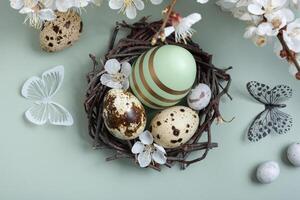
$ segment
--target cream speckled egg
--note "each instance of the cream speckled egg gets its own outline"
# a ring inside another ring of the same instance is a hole
[[[211,98],[211,90],[208,85],[200,83],[196,87],[192,89],[188,95],[187,100],[189,107],[195,110],[201,110],[206,107],[209,103]]]
[[[70,46],[79,39],[82,31],[83,26],[80,15],[75,11],[64,12],[60,12],[56,11],[55,13],[56,15],[56,19],[52,21],[49,21],[45,22],[40,33],[40,45],[43,50],[49,52],[55,52],[60,51]]]
[[[197,113],[191,109],[187,107],[183,106],[176,106],[164,110],[158,113],[152,120],[149,128],[154,138],[155,143],[159,144],[165,148],[175,148],[187,142],[195,133],[198,127],[199,123],[199,118]]]
[[[300,143],[294,143],[290,145],[287,150],[287,157],[288,159],[294,166],[299,167],[300,167]]]
[[[144,108],[140,102],[132,93],[124,91],[120,89],[110,89],[104,99],[104,103],[103,114],[104,122],[107,128],[111,134],[120,139],[124,140],[128,140],[136,138],[142,133],[146,125],[146,114]]]
[[[272,182],[277,179],[280,173],[280,169],[278,163],[274,161],[268,161],[263,163],[258,166],[256,176],[258,180],[262,183],[267,184]]]

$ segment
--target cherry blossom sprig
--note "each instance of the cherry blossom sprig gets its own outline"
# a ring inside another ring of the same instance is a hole
[[[56,19],[55,10],[57,10],[61,12],[66,12],[71,9],[74,9],[80,11],[80,9],[83,9],[91,3],[100,6],[102,0],[10,0],[10,4],[13,9],[19,10],[20,15],[21,14],[25,14],[26,16],[24,23],[29,22],[30,26],[31,26],[38,29],[42,27],[42,24],[46,21],[51,21],[55,19]]]
[[[235,18],[246,22],[250,24],[245,30],[244,37],[252,40],[256,46],[262,47],[269,42],[274,42],[274,51],[279,58],[287,60],[290,65],[290,72],[296,79],[300,80],[300,64],[299,66],[300,58],[300,19],[295,19],[295,15],[293,9],[300,9],[300,1],[296,0],[220,0],[216,3],[221,7],[222,10],[231,12]],[[271,39],[275,38],[275,40]]]
[[[186,17],[183,17],[178,13],[174,11],[175,4],[177,3],[177,0],[170,0],[170,2],[168,6],[164,9],[162,13],[165,15],[163,21],[163,22],[160,28],[154,36],[151,41],[152,45],[156,44],[158,39],[161,39],[161,41],[164,41],[166,37],[167,37],[174,32],[175,32],[176,43],[177,42],[183,41],[185,44],[187,39],[191,38],[192,34],[195,32],[191,27],[192,25],[201,20],[202,16],[198,13],[194,13]],[[197,2],[203,4],[208,2],[208,0],[197,0]],[[170,27],[166,27],[168,23],[169,24],[173,25]]]

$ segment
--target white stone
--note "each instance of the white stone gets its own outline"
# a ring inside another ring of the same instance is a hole
[[[256,174],[257,180],[264,184],[267,184],[272,182],[276,180],[278,177],[280,173],[280,169],[278,163],[274,161],[269,161],[262,163],[258,166]]]
[[[299,167],[300,167],[300,143],[294,143],[290,145],[287,150],[287,157],[288,159],[294,166]]]
[[[200,83],[193,89],[192,89],[188,95],[187,100],[189,107],[195,110],[201,110],[205,108],[209,103],[211,98],[211,90],[208,85]]]

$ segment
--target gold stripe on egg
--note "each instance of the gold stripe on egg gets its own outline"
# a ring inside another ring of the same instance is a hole
[[[132,73],[132,80],[136,91],[139,96],[146,102],[153,107],[154,107],[158,109],[162,109],[163,107],[155,103],[150,100],[143,94],[138,85],[137,82],[135,73],[136,69],[134,69]],[[138,61],[141,62],[141,61],[142,60]]]
[[[139,73],[140,79],[144,87],[152,96],[161,101],[167,103],[177,103],[178,101],[178,99],[168,99],[163,97],[158,94],[152,89],[148,83],[145,78],[143,67],[143,65],[146,54],[143,54],[141,57],[141,59],[139,63]]]
[[[155,55],[159,48],[159,46],[152,51],[150,56],[148,65],[150,74],[153,80],[160,89],[170,94],[175,95],[181,95],[186,94],[189,90],[189,89],[181,91],[174,90],[168,87],[161,82],[158,77],[155,71],[154,66],[154,59]]]

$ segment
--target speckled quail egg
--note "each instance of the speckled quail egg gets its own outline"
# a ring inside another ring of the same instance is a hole
[[[192,89],[188,95],[187,100],[189,107],[195,110],[201,110],[206,107],[209,103],[211,98],[211,90],[209,86],[205,84],[201,83],[196,86],[196,87]]]
[[[60,51],[70,46],[76,42],[80,37],[83,27],[80,15],[75,11],[63,12],[55,11],[56,19],[52,21],[46,21],[43,25],[42,29],[40,33],[40,45],[43,50],[49,52],[55,52]]]
[[[146,124],[146,114],[144,108],[140,102],[132,93],[124,91],[120,89],[110,89],[104,99],[104,103],[103,114],[104,122],[107,128],[111,134],[120,139],[125,140],[130,140],[138,137],[142,133],[145,128]]]
[[[278,163],[274,161],[269,161],[262,163],[258,166],[256,174],[257,180],[264,184],[267,184],[272,182],[276,180],[278,177],[280,173],[280,169]]]
[[[300,143],[294,143],[290,145],[287,150],[287,157],[288,159],[294,166],[299,167],[300,167]]]
[[[197,113],[191,109],[187,107],[183,106],[176,106],[164,110],[158,113],[152,120],[149,128],[154,138],[155,143],[159,144],[165,148],[175,148],[187,142],[195,133],[198,127],[199,123],[199,118]]]

